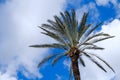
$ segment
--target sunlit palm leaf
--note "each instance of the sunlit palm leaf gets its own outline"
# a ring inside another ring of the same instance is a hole
[[[67,47],[61,44],[54,43],[52,44],[46,44],[34,45],[30,45],[30,47],[41,48],[62,48],[66,50],[67,48]]]
[[[71,17],[72,23],[71,22],[72,26],[72,34],[74,42],[76,41],[77,35],[78,22],[76,19],[76,14],[74,8],[72,11],[72,19]]]
[[[91,42],[92,43],[100,42],[101,41],[111,38],[115,37],[113,36],[108,36],[108,37],[96,39]]]
[[[114,69],[104,60],[97,55],[95,54],[90,54],[96,57],[106,64],[111,70],[115,73]]]
[[[47,22],[51,24],[53,27],[57,27],[56,24],[57,26],[56,22],[48,19]]]
[[[65,12],[65,16],[62,12],[60,13],[63,20],[63,24],[65,27],[64,31],[65,30],[64,34],[65,33],[67,38],[70,42],[70,46],[71,45],[73,44],[71,35],[70,34],[70,28],[69,24],[70,24],[68,20],[67,20],[69,13],[67,12]]]
[[[92,43],[84,42],[86,43],[81,43],[77,46],[79,47],[83,46],[87,46],[91,45],[92,46],[96,46]]]
[[[61,35],[67,36],[66,35],[64,31],[64,30],[61,29],[55,21],[49,20],[47,21],[56,29],[52,31],[54,31],[57,30],[55,31]]]
[[[85,25],[86,25],[87,17],[88,17],[88,13],[84,13],[84,14],[81,21],[80,26],[80,31],[78,32],[81,32],[83,30]]]
[[[55,28],[51,25],[47,24],[42,24],[42,26],[40,27],[44,28],[48,29],[52,31],[55,31],[57,29]],[[41,26],[37,26],[39,27]]]
[[[88,49],[99,50],[103,50],[104,48],[96,46],[85,46],[87,47],[83,48],[83,50]]]
[[[83,30],[81,30],[83,31],[79,33],[78,38],[79,39],[83,36],[87,37],[83,34],[85,34],[86,31],[87,33],[89,26],[90,28],[91,24],[87,24],[89,25],[85,26]]]
[[[70,31],[72,30],[72,26],[71,23],[72,25],[72,20],[70,15],[68,11],[65,11],[65,15],[67,22],[69,33],[71,36],[71,32]]]
[[[55,34],[55,33],[51,32],[41,27],[40,27],[41,29],[44,30],[45,32],[41,32],[41,33],[46,35],[50,37],[61,43],[65,44],[65,42],[64,39],[61,38],[58,34]],[[46,33],[45,33],[46,32]]]
[[[60,20],[62,19],[60,19],[56,16],[54,16],[56,22],[59,28],[63,31],[64,31],[65,27],[63,24],[64,23]]]
[[[79,59],[81,63],[84,67],[86,66],[84,61],[80,55]]]
[[[65,52],[64,54],[60,54],[55,57],[52,62],[53,67],[54,66],[58,60],[62,59],[66,54]]]
[[[83,52],[86,57],[87,57],[93,62],[100,68],[105,72],[108,72],[101,66],[103,65],[101,65],[93,58],[85,52]]]
[[[62,35],[60,34],[64,35],[64,32],[60,30],[60,29],[56,27],[58,25],[54,26],[49,24],[42,24],[42,26],[37,26],[40,28],[41,27],[45,29],[56,33],[57,34]]]
[[[87,32],[85,36],[87,37],[94,31],[101,25],[103,24],[101,23],[98,24]]]
[[[49,60],[56,56],[56,54],[52,54],[46,57],[40,62],[39,61],[38,68],[43,64]]]
[[[110,36],[110,35],[102,32],[97,34],[96,34],[90,37],[86,40],[86,42],[94,38],[102,36]]]

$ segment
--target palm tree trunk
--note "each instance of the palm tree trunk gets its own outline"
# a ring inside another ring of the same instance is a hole
[[[75,55],[75,56],[71,58],[72,62],[72,67],[74,78],[74,80],[81,80],[80,75],[78,62],[78,55]]]

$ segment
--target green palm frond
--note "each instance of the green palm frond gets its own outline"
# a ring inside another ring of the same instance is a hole
[[[51,54],[47,56],[48,57],[43,58],[43,60],[39,62],[38,67],[38,68],[43,64],[49,60],[55,57],[57,55],[55,54]]]
[[[72,47],[73,43],[72,36],[71,37],[72,33],[71,31],[72,29],[71,25],[71,21],[70,14],[68,12],[69,11],[65,11],[64,15],[65,13],[64,17],[65,15],[65,20],[63,17],[65,29],[66,34],[70,41]]]
[[[80,55],[79,59],[80,63],[85,67],[86,66],[84,61],[82,57]]]
[[[94,31],[101,25],[103,24],[101,23],[98,24],[88,31],[85,36],[87,37]]]
[[[51,30],[52,31],[56,31],[56,28],[53,26],[49,24],[42,24],[42,26],[41,27],[45,29]],[[40,27],[39,25],[38,27]]]
[[[82,50],[90,49],[97,50],[104,50],[104,48],[96,46],[85,46]]]
[[[92,41],[91,42],[91,43],[95,43],[108,39],[115,37],[116,36],[110,36],[103,38],[95,39]]]
[[[78,44],[78,47],[85,46],[90,46],[88,45],[95,46],[93,43],[85,42],[83,43]]]
[[[102,67],[103,66],[99,64],[95,59],[85,52],[83,52],[86,57],[87,57],[100,68],[105,72],[108,72]]]
[[[95,54],[90,54],[96,57],[103,62],[115,73],[115,70],[104,60],[97,55]]]
[[[53,67],[54,66],[58,60],[62,59],[65,55],[66,57],[66,53],[62,54],[60,54],[55,57],[52,62]]]
[[[70,28],[70,24],[71,24],[69,20],[68,19],[70,18],[70,14],[66,11],[65,13],[60,12],[61,16],[63,20],[63,24],[65,28],[64,30],[66,31],[64,32],[66,36],[66,37],[69,41],[71,46],[73,45],[71,34],[72,33]]]
[[[93,44],[94,43],[83,43],[79,45],[78,46],[81,51],[83,51],[87,49],[100,50],[104,50],[104,48],[98,46]]]
[[[67,37],[64,30],[61,28],[62,27],[58,25],[57,22],[50,20],[48,20],[48,23],[50,23],[54,29],[53,31],[60,35],[63,35],[60,37],[65,36],[67,39]]]
[[[78,32],[80,32],[84,29],[84,25],[85,26],[87,21],[88,13],[84,13],[84,14],[81,21],[80,26],[80,31]]]
[[[102,36],[107,36],[107,37],[111,35],[105,33],[101,32],[101,33],[96,34],[90,37],[86,40],[86,42],[94,38],[96,38]]]
[[[41,33],[46,35],[52,38],[61,43],[65,44],[64,38],[63,40],[59,35],[49,31],[50,30],[43,29],[45,28],[40,27],[41,29],[45,31],[46,32],[41,32]]]
[[[74,8],[72,11],[72,18],[71,16],[72,20],[71,18],[72,22],[71,25],[72,23],[72,34],[73,39],[74,43],[77,39],[75,38],[77,38],[77,34],[78,22],[76,19],[76,14]]]
[[[67,49],[69,48],[64,45],[56,43],[52,43],[54,44],[45,44],[35,45],[31,45],[28,47],[40,48],[62,48],[66,50]]]
[[[85,33],[85,32],[89,31],[88,30],[91,26],[91,24],[87,24],[89,25],[84,26],[83,30],[80,30],[82,31],[78,33],[78,40],[82,39],[81,38]]]
[[[65,27],[63,24],[63,23],[60,18],[59,20],[59,17],[55,16],[54,16],[57,26],[61,29],[60,30],[64,31]]]

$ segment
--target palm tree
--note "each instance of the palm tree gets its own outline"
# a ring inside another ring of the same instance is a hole
[[[111,38],[115,37],[110,35],[102,32],[98,33],[94,33],[94,31],[103,23],[96,24],[98,25],[93,26],[90,24],[85,23],[87,22],[88,13],[84,13],[83,17],[82,18],[80,24],[76,18],[76,15],[75,10],[71,10],[71,13],[67,11],[63,12],[65,13],[60,12],[60,16],[62,17],[54,16],[55,21],[51,20],[48,20],[48,24],[42,24],[42,25],[38,27],[41,28],[44,32],[41,33],[44,34],[56,40],[57,42],[50,44],[31,45],[30,46],[30,47],[41,48],[60,48],[64,49],[64,53],[58,54],[50,54],[41,61],[38,65],[39,68],[42,64],[51,59],[53,60],[52,63],[53,66],[57,61],[65,56],[71,60],[70,73],[70,80],[72,79],[72,72],[75,80],[81,80],[80,75],[79,67],[79,63],[81,63],[84,67],[86,66],[82,57],[82,56],[86,56],[88,58],[94,63],[101,69],[106,72],[107,72],[105,68],[98,62],[97,61],[94,57],[98,58],[100,60],[104,63],[114,72],[115,72],[111,66],[105,61],[95,54],[89,53],[85,50],[90,50],[88,49],[95,50],[101,50],[105,49],[96,45],[95,44],[95,43]]]

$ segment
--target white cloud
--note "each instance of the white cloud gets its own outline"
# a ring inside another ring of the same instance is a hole
[[[42,23],[45,23],[47,19],[52,19],[53,15],[58,14],[63,8],[65,0],[54,0],[50,1],[46,0],[12,0],[8,2],[7,2],[4,4],[0,4],[0,34],[1,38],[0,43],[0,65],[0,72],[3,74],[0,74],[0,80],[7,80],[7,78],[10,80],[16,80],[17,78],[16,73],[17,75],[17,70],[19,69],[23,71],[21,68],[22,65],[26,71],[22,73],[25,75],[33,74],[32,78],[36,76],[41,78],[42,76],[38,71],[36,67],[38,59],[39,60],[41,60],[42,56],[43,57],[47,50],[30,48],[28,46],[32,44],[46,42],[44,43],[51,42],[51,39],[48,40],[46,36],[45,38],[42,34],[41,36],[40,32],[41,30],[36,27]]]
[[[101,43],[99,43],[100,45],[106,48],[102,53],[102,54],[99,55],[103,56],[111,65],[111,67],[112,65],[114,69],[115,69],[117,77],[118,77],[119,80],[120,78],[120,68],[119,63],[120,65],[119,59],[120,61],[119,57],[120,57],[119,51],[120,53],[119,45],[120,41],[119,43],[120,39],[120,20],[118,19],[113,20],[111,23],[110,23],[106,25],[103,25],[102,27],[102,31],[110,34],[115,36],[115,38],[107,40]]]
[[[118,0],[96,0],[96,4],[99,6],[102,6],[110,8],[111,6],[110,4],[112,4],[112,10],[113,9],[116,11],[114,13],[117,15],[114,17],[119,18],[120,18],[120,1]]]
[[[84,80],[119,80],[120,78],[120,65],[119,67],[120,61],[119,62],[120,58],[120,52],[119,54],[120,50],[119,48],[120,46],[119,47],[120,39],[120,21],[119,19],[115,19],[111,22],[107,23],[107,24],[102,26],[102,28],[101,32],[104,32],[109,34],[113,36],[114,36],[116,37],[108,40],[106,40],[102,42],[96,44],[98,45],[105,48],[105,50],[99,51],[92,50],[88,51],[91,52],[92,54],[92,52],[97,54],[110,64],[114,69],[116,73],[115,74],[104,64],[100,62],[105,68],[105,70],[106,68],[108,72],[106,73],[103,71],[92,62],[87,58],[84,55],[83,58],[85,61],[86,67],[84,67],[81,65],[79,66],[81,75],[81,78]],[[68,63],[70,62],[64,61],[63,64],[69,68],[69,67]]]
[[[102,28],[101,32],[110,33],[108,34],[113,35],[116,37],[108,40],[106,40],[102,42],[96,44],[98,45],[105,48],[105,50],[101,51],[89,51],[92,52],[96,53],[100,56],[105,60],[113,67],[116,72],[115,74],[111,71],[110,70],[110,69],[103,64],[103,66],[107,69],[108,73],[105,73],[95,65],[91,62],[89,60],[85,59],[85,61],[88,67],[84,68],[80,67],[82,78],[86,80],[92,79],[93,80],[109,80],[114,77],[115,77],[115,80],[119,80],[120,78],[120,65],[119,67],[120,62],[119,60],[120,56],[119,51],[120,53],[119,45],[120,41],[119,43],[120,39],[120,20],[116,19],[111,22],[107,24],[102,26]]]
[[[4,74],[0,73],[0,79],[3,80],[18,80],[13,76],[8,75],[10,74],[4,73]]]
[[[98,19],[99,15],[99,13],[97,7],[96,9],[96,4],[92,2],[90,2],[90,3],[79,7],[76,12],[77,12],[77,17],[79,21],[81,19],[83,14],[85,13],[83,12],[88,12],[89,10],[89,16],[92,16],[91,20],[93,21],[97,21],[95,20],[99,21],[99,17]]]
[[[97,5],[102,6],[109,6],[110,3],[114,4],[112,5],[117,5],[117,0],[96,0]]]

